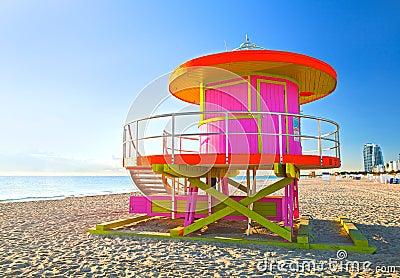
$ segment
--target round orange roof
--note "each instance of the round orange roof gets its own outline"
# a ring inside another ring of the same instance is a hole
[[[324,97],[334,91],[337,83],[337,75],[334,69],[326,63],[320,60],[304,55],[290,52],[267,50],[239,50],[208,55],[189,60],[175,69],[170,76],[169,89],[174,96],[182,100],[190,103],[199,104],[200,100],[200,84],[205,84],[231,78],[233,75],[244,76],[251,74],[261,73],[281,76],[282,78],[286,77],[297,82],[299,86],[299,101],[301,105]]]

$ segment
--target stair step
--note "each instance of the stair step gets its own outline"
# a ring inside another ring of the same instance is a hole
[[[143,190],[143,192],[147,194],[152,193],[150,194],[157,193],[165,193],[166,194],[165,190]]]
[[[130,168],[130,172],[132,179],[139,190],[140,189],[145,195],[168,195],[168,188],[165,188],[161,174],[155,173],[153,172],[151,167],[145,167],[138,166]]]
[[[154,193],[162,193],[167,194],[166,190],[164,189],[153,189],[155,190],[148,188],[149,189],[143,188],[141,191],[148,194],[151,193],[151,194]]]
[[[144,184],[140,184],[140,186],[144,189],[149,189],[153,188],[157,189],[161,189],[165,190],[164,185],[155,185],[151,184],[151,185]]]
[[[129,170],[134,171],[152,171],[152,168],[150,167],[133,167]]]
[[[164,183],[157,181],[144,181],[140,180],[142,181],[134,181],[140,184],[151,184],[155,185],[160,184],[162,185]]]
[[[165,191],[165,188],[163,187],[156,187],[142,186],[138,187],[140,186],[137,187],[140,188],[142,190],[150,190],[154,189],[155,190],[160,190]]]
[[[162,176],[161,175],[149,174],[132,174],[131,176],[134,178],[139,178],[143,177],[144,178],[162,178]]]
[[[162,180],[162,177],[160,176],[143,176],[139,175],[137,176],[133,176],[133,179],[153,179],[151,180],[157,179]]]
[[[136,173],[150,173],[157,174],[152,171],[154,170],[136,170],[131,172]]]

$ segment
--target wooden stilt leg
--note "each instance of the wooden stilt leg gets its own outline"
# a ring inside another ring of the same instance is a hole
[[[207,193],[208,207],[208,215],[211,215],[212,213],[212,197],[211,195]],[[213,180],[212,182],[211,172],[209,172],[208,175],[207,182],[209,186],[213,186]]]
[[[224,176],[221,180],[222,193],[225,195],[229,196],[229,194],[228,179],[225,177]]]
[[[285,194],[283,200],[283,216],[284,226],[288,226],[289,225],[288,212],[289,188],[290,185],[289,185],[285,187]]]
[[[194,217],[196,209],[196,204],[198,191],[198,187],[193,188],[191,187],[190,186],[187,202],[186,211],[186,215],[185,219],[184,224],[185,227],[193,223],[194,221]]]
[[[294,204],[293,206],[294,200],[294,183],[292,183],[288,186],[289,188],[289,194],[288,213],[289,211],[288,215],[289,223],[288,223],[290,227],[292,232],[293,232],[293,214]]]
[[[250,171],[248,168],[246,171],[246,178],[247,192],[247,196],[250,196],[251,190],[250,172]],[[250,235],[251,223],[251,218],[248,218],[247,237],[248,236]],[[252,205],[252,204],[248,206],[249,210]]]
[[[253,170],[253,177],[251,187],[252,188],[248,188],[248,196],[250,196],[256,192],[256,173],[257,169],[255,167]],[[247,235],[250,235],[251,228],[252,224],[251,226],[252,221],[251,218],[248,218],[248,222]],[[248,206],[250,210],[253,210],[253,203]]]
[[[172,186],[171,203],[171,218],[174,219],[175,219],[176,213],[176,195],[175,197],[176,193],[176,178],[173,178],[172,181]],[[178,183],[179,185],[179,182]]]
[[[296,177],[294,180],[294,192],[293,196],[294,200],[294,219],[298,219],[299,217],[299,208],[298,191],[298,180]]]

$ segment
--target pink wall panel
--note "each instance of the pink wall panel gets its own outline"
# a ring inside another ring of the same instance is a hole
[[[284,91],[284,85],[273,84],[262,82],[260,84],[260,103],[261,111],[280,112],[285,112]],[[277,115],[264,115],[262,119],[262,133],[272,133],[279,134],[279,120]],[[263,135],[262,145],[263,153],[279,153],[279,143],[278,136],[271,136]],[[285,123],[285,119],[283,116],[282,121],[282,127],[284,132]],[[285,140],[283,140],[283,149],[285,149]]]
[[[241,83],[239,84],[233,85],[216,89],[209,89],[205,91],[205,111],[247,111],[247,103],[248,99],[247,95],[248,83]],[[206,115],[205,119],[224,116],[224,114],[213,114],[211,115]]]
[[[261,110],[264,111],[299,114],[298,86],[293,82],[279,78],[275,78],[262,76],[252,76],[251,83],[252,81],[252,86],[257,87],[257,83],[260,83]],[[284,154],[288,152],[286,146],[288,141],[289,145],[289,154],[301,154],[301,144],[298,137],[296,138],[289,136],[287,139],[283,136],[282,145]],[[278,137],[274,138],[270,136],[268,138],[264,137],[263,140],[263,153],[279,153],[279,141]],[[288,134],[294,134],[294,126],[296,126],[296,131],[300,133],[300,123],[298,118],[294,120],[292,116],[282,117],[282,127],[283,133],[286,133],[286,123],[288,128]],[[269,132],[274,129],[277,134],[278,132],[278,116],[273,116],[269,119],[263,118],[263,132]],[[285,83],[286,85],[287,111],[286,112],[284,91],[285,85],[283,84],[279,84],[267,83],[270,81],[276,81]]]
[[[251,107],[248,107],[248,86],[247,82],[215,89],[209,89],[205,91],[205,111],[258,111],[257,100],[258,94],[256,90],[259,83],[260,111],[290,113],[299,114],[298,89],[296,84],[290,81],[279,78],[275,78],[262,76],[251,76]],[[225,120],[216,120],[215,121],[200,125],[200,132],[209,133],[215,132],[223,134],[217,135],[201,136],[200,141],[200,153],[225,153]],[[229,153],[258,153],[258,143],[259,137],[256,135],[240,135],[229,134]],[[230,118],[228,128],[229,133],[258,133],[258,120],[254,119],[239,119],[233,120]],[[278,116],[274,115],[269,116],[265,115],[261,119],[260,129],[264,133],[278,133]],[[262,142],[262,153],[279,153],[279,143],[278,136],[263,135]],[[301,154],[301,145],[298,138],[290,136],[286,139],[284,135],[282,142],[283,154],[287,153],[286,144],[289,146],[288,153],[295,154]],[[282,117],[282,130],[285,134],[287,124],[288,134],[295,134],[300,132],[300,124],[298,119],[294,119],[290,116]],[[224,113],[218,113],[205,116],[206,119],[221,117],[226,117]],[[286,93],[284,84],[276,84],[268,81],[276,81],[286,83]],[[287,109],[285,103],[285,92],[287,100]]]
[[[148,207],[147,209],[148,203],[149,202],[146,196],[131,196],[130,199],[130,208],[129,212],[132,213],[147,213]]]

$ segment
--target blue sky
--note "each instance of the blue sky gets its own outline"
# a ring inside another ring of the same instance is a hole
[[[338,85],[336,91],[326,98],[302,107],[303,113],[332,119],[341,125],[342,156],[343,169],[362,170],[362,145],[367,142],[381,144],[385,161],[397,159],[400,152],[399,139],[399,117],[400,95],[398,83],[400,75],[400,1],[136,1],[17,1],[0,1],[0,174],[121,174],[122,127],[131,103],[140,90],[155,78],[169,72],[185,61],[201,55],[225,51],[225,40],[229,49],[237,47],[244,39],[245,34],[249,34],[251,40],[268,49],[292,51],[316,57],[332,65],[338,73]]]

